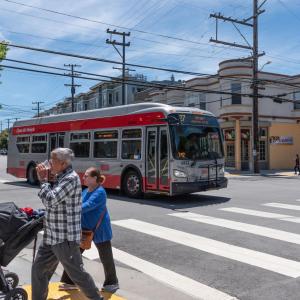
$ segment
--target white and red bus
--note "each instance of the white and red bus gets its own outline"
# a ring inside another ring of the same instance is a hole
[[[143,193],[157,193],[171,195],[190,193],[211,189],[223,188],[227,186],[227,180],[224,175],[224,155],[222,134],[217,119],[211,113],[196,108],[184,107],[177,107],[156,103],[143,103],[137,104],[72,113],[30,119],[15,122],[10,130],[8,152],[8,165],[7,172],[17,177],[26,178],[30,184],[37,184],[37,178],[35,168],[37,163],[41,162],[48,158],[52,150],[57,147],[69,147],[76,153],[73,167],[81,177],[89,166],[98,167],[106,178],[104,187],[114,189],[120,189],[131,197],[139,197]]]

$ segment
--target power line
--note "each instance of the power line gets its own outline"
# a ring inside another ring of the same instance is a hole
[[[56,51],[40,48],[38,48],[26,46],[14,44],[10,44],[7,46],[12,47],[24,49],[41,52],[59,55],[77,58],[90,60],[108,63],[115,64],[122,64],[122,62],[93,57],[75,54],[68,53],[60,51]],[[141,68],[148,69],[163,71],[175,73],[179,73],[198,76],[209,75],[209,74],[200,73],[196,72],[192,72],[180,70],[163,68],[144,65],[127,63],[126,62],[125,66],[137,67]],[[1,42],[0,44],[7,45],[6,43]],[[7,0],[2,0],[5,1]]]
[[[253,95],[252,94],[244,93],[237,93],[220,91],[216,91],[201,89],[194,89],[183,87],[173,86],[169,86],[158,84],[151,84],[151,85],[143,83],[139,83],[136,81],[134,81],[135,85],[140,86],[149,87],[154,87],[163,89],[168,90],[175,90],[190,91],[195,92],[212,94],[225,95],[241,96],[246,97],[253,97]],[[4,65],[0,65],[0,67],[6,68],[10,68],[19,70],[39,73],[59,76],[70,77],[70,75],[66,74],[52,72],[40,70],[33,69],[23,68],[12,66]],[[89,80],[98,81],[100,80],[96,78],[83,76],[81,77],[75,75],[74,77]],[[122,81],[123,80],[118,80],[114,79],[116,80],[102,80],[103,82],[114,83],[121,83]],[[273,99],[276,97],[272,95],[263,95],[259,94],[258,97],[261,98],[269,98]],[[132,83],[132,81],[130,80],[126,80],[127,83]],[[283,101],[287,99],[282,99]],[[222,100],[217,100],[220,101]]]
[[[177,40],[178,41],[191,43],[196,44],[200,44],[199,42],[185,39],[168,35],[150,32],[142,30],[128,28],[128,27],[121,26],[104,22],[87,18],[73,15],[53,10],[40,7],[9,0],[1,0],[3,1],[15,4],[22,6],[36,9],[52,13],[82,20],[94,23],[98,23],[99,24],[118,28],[141,33],[146,34],[157,36],[169,39]]]

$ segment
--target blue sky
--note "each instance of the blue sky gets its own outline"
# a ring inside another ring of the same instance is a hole
[[[236,18],[248,18],[252,13],[252,0],[97,0],[65,1],[26,0],[15,1],[115,25],[130,28],[131,35],[128,39],[132,44],[126,51],[127,62],[132,63],[214,74],[222,60],[247,56],[251,53],[247,50],[211,44],[208,40],[215,35],[215,20],[208,17],[210,13],[220,13]],[[114,29],[115,27],[51,13],[0,0],[0,39],[24,45],[120,61],[120,57],[111,45],[106,45],[105,40],[110,37],[106,32],[106,28]],[[300,54],[299,50],[300,38],[298,31],[300,24],[300,2],[296,0],[267,0],[263,8],[267,11],[259,17],[259,49],[267,54],[260,59],[260,67],[267,61],[273,62],[264,67],[265,71],[295,75],[300,73]],[[32,101],[44,101],[43,108],[49,108],[70,94],[70,89],[63,85],[70,82],[68,78],[37,74],[21,71],[4,69],[1,73],[0,100],[4,105],[0,113],[0,121],[9,118],[27,118],[33,116]],[[7,58],[61,67],[65,64],[74,63],[82,65],[80,70],[99,74],[118,76],[120,72],[111,68],[115,65],[35,52],[21,49],[11,48]],[[243,43],[243,40],[231,24],[219,22],[219,39]],[[149,80],[158,79],[170,79],[171,73],[137,68],[135,73],[143,73]],[[97,82],[82,80],[75,81],[82,86],[76,92],[84,92]],[[145,31],[194,41],[198,43],[191,43],[162,37],[158,35],[141,33],[133,30]],[[241,30],[251,43],[251,28],[240,26]],[[175,79],[187,79],[192,77],[184,74],[175,74]],[[2,64],[22,66],[4,60]]]

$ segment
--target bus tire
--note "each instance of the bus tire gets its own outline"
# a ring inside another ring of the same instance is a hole
[[[30,164],[27,170],[27,182],[31,185],[37,185],[38,183],[38,179],[36,170],[36,166],[34,164]]]
[[[133,170],[130,170],[126,172],[126,173],[123,180],[123,190],[128,197],[133,198],[138,198],[142,196],[142,181],[141,177],[137,172]]]

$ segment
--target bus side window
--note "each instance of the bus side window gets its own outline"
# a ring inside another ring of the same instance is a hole
[[[142,133],[141,129],[125,129],[127,130],[123,130],[122,135],[122,156],[121,154],[122,159],[126,159],[139,160],[141,159],[141,141]]]
[[[76,158],[85,158],[89,157],[90,151],[90,133],[88,132],[78,132],[76,133],[71,133],[70,138],[70,147],[73,151]]]

